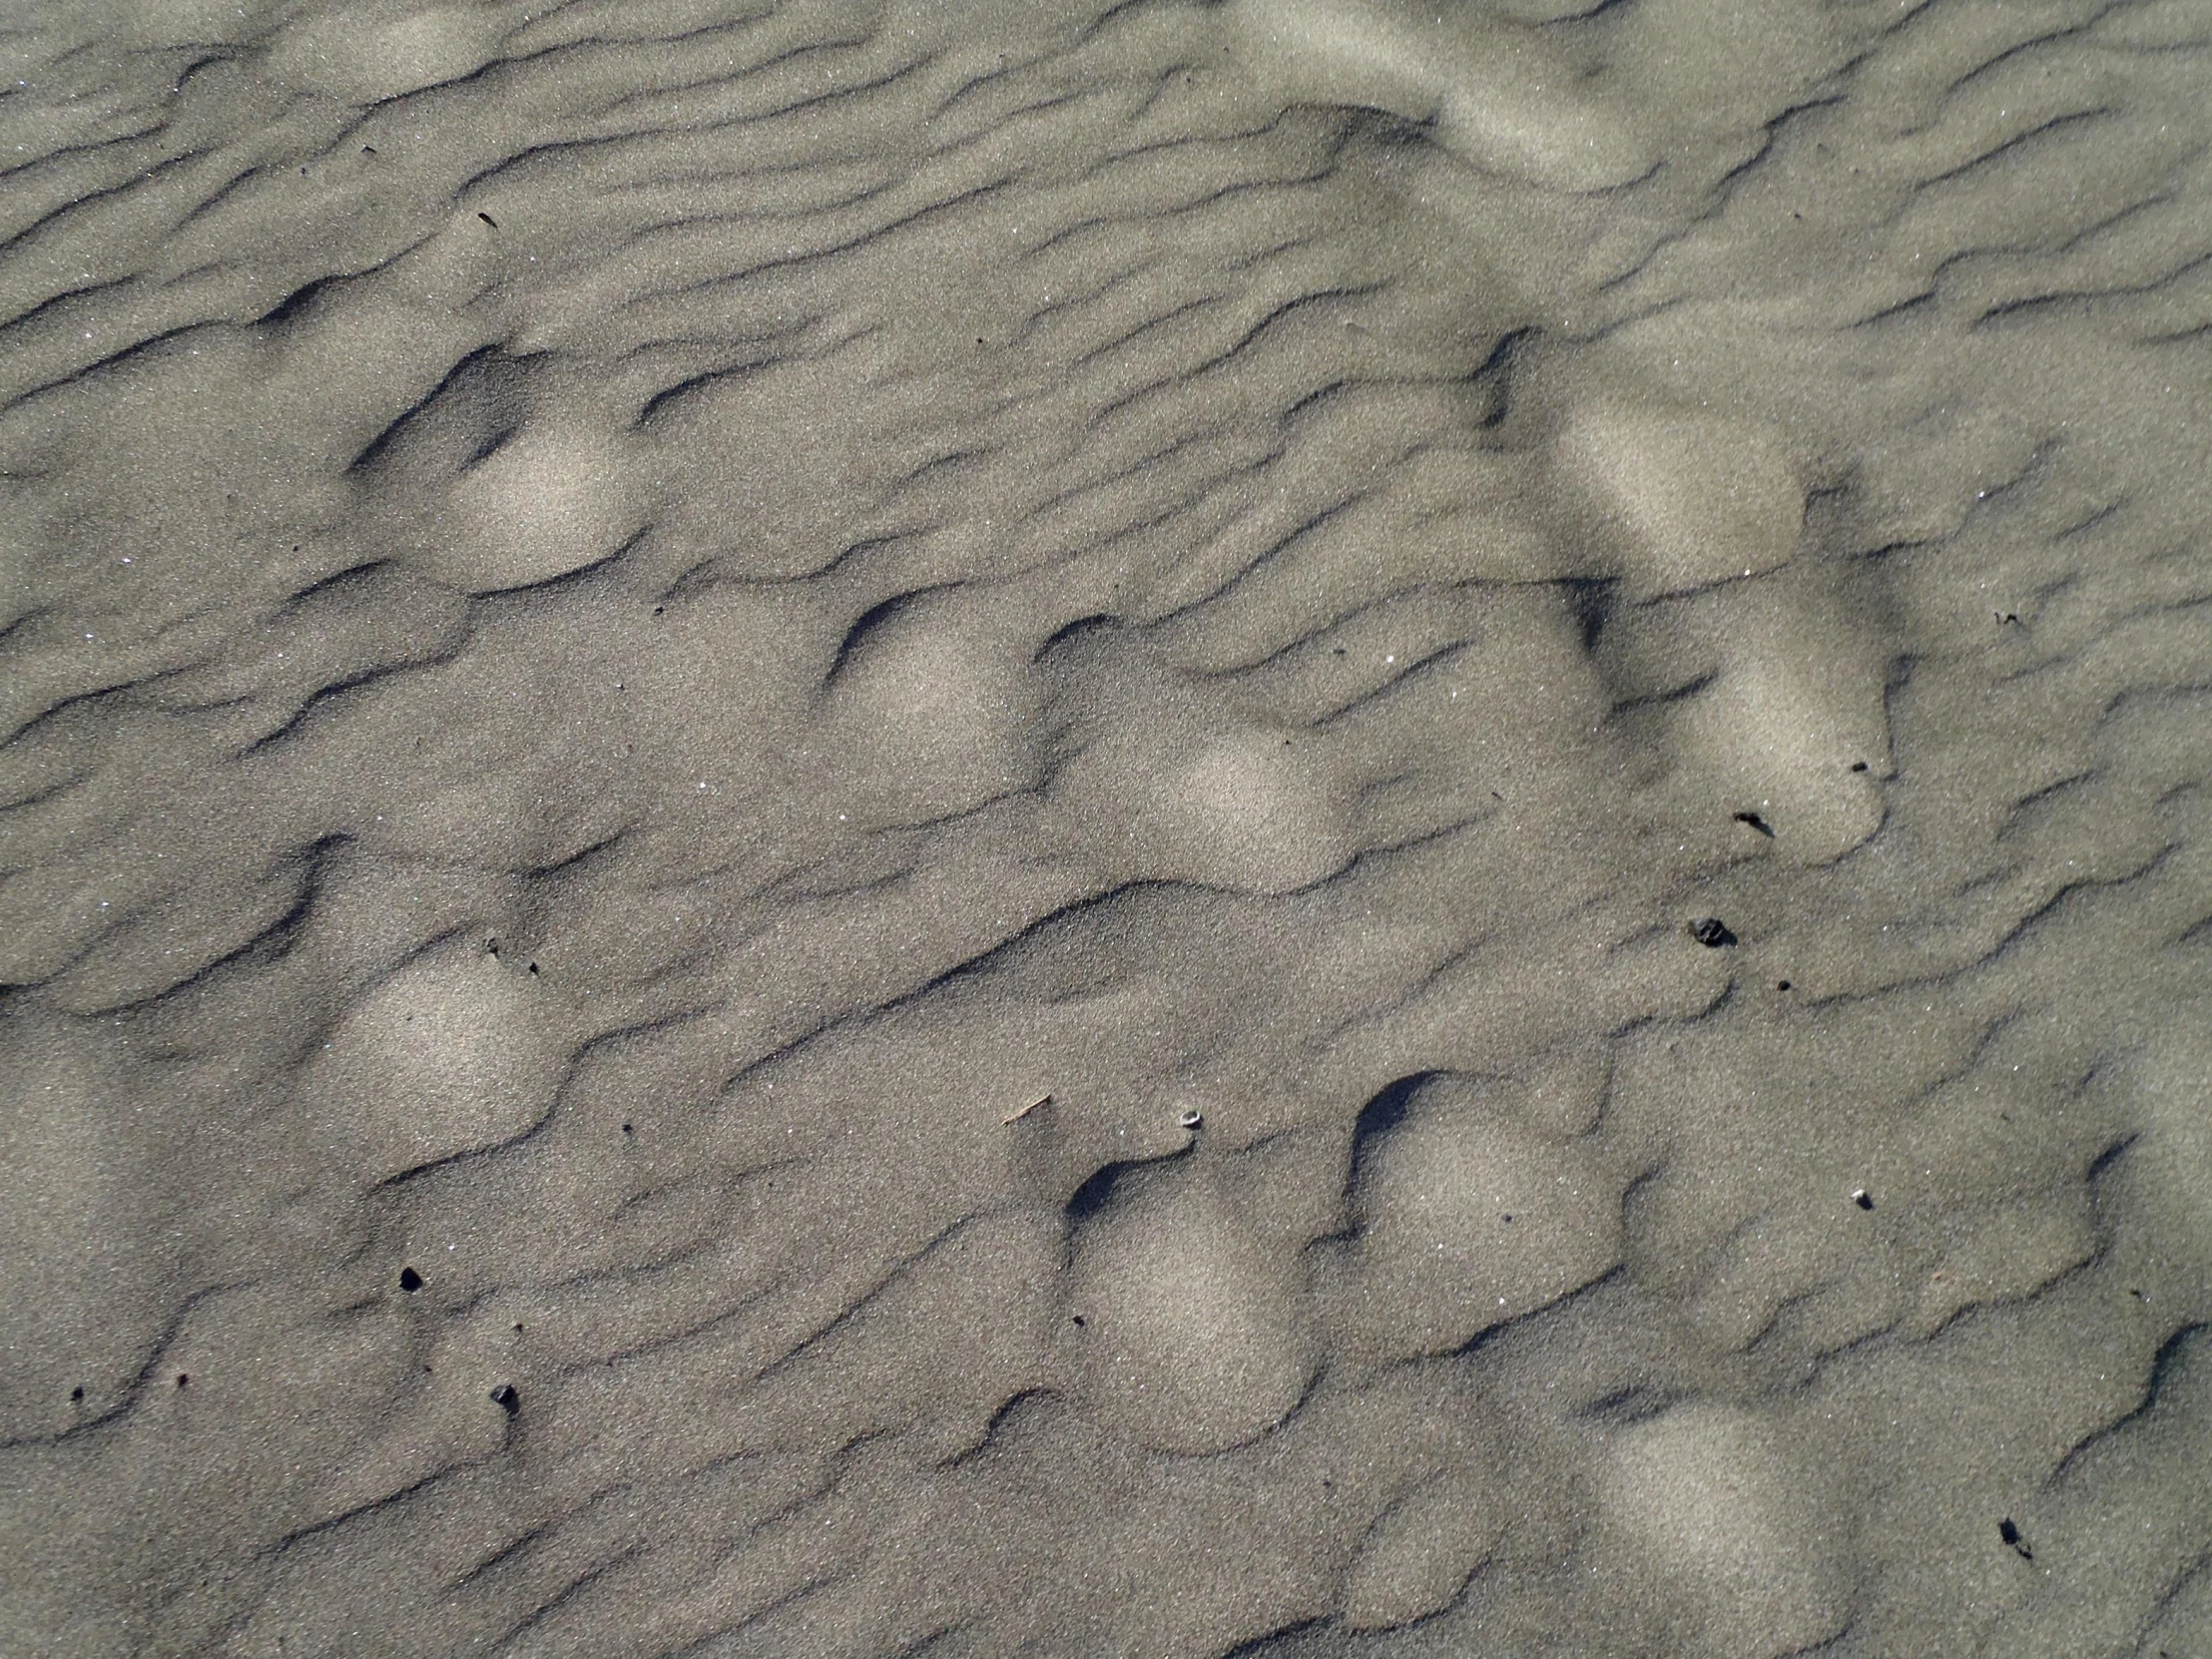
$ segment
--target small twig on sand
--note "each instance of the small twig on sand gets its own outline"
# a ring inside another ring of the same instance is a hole
[[[1002,1124],[1010,1125],[1026,1117],[1039,1108],[1051,1103],[1053,1097],[1047,1093],[1028,1103],[1002,1119]]]

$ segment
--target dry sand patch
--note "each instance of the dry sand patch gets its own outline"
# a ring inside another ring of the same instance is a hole
[[[2212,1175],[2209,415],[2212,24],[2190,3],[1235,0],[1235,4],[165,4],[21,7],[0,44],[0,1236],[14,1289],[0,1327],[0,1647],[58,1654],[1381,1655],[2181,1654],[2207,1640]]]

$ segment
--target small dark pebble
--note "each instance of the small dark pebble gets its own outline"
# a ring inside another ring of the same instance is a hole
[[[1850,769],[1853,773],[1862,774],[1869,772],[1869,764],[1863,761],[1853,763]]]
[[[1775,838],[1775,830],[1756,812],[1737,812],[1734,816],[1734,820],[1769,838]]]
[[[1792,989],[1792,981],[1784,979],[1777,982],[1777,991],[1787,992]]]
[[[1737,935],[1719,918],[1709,916],[1696,919],[1689,924],[1689,932],[1696,941],[1707,948],[1718,948],[1735,945],[1738,941]]]
[[[413,1293],[421,1289],[424,1282],[418,1272],[411,1267],[403,1267],[399,1276],[399,1285],[404,1292]]]
[[[1078,1328],[1084,1328],[1087,1322],[1084,1316],[1078,1314],[1072,1317],[1072,1324]]]
[[[189,1374],[179,1373],[176,1379],[176,1386],[180,1389],[186,1388],[190,1382]]]
[[[624,1122],[621,1126],[621,1132],[626,1136],[634,1136],[634,1125],[630,1122]]]
[[[1512,1224],[1514,1220],[1514,1215],[1507,1213],[1502,1215],[1502,1222],[1505,1224]]]
[[[1858,1189],[1852,1195],[1853,1202],[1864,1211],[1870,1211],[1876,1206],[1870,1192],[1865,1189]]]
[[[1999,1530],[2001,1540],[2024,1560],[2032,1561],[2033,1555],[2020,1530],[2011,1518],[2007,1517],[2000,1521]]]
[[[477,217],[488,227],[494,229],[498,228],[495,220],[487,213],[479,211]]]
[[[519,1410],[519,1394],[512,1384],[503,1384],[491,1391],[489,1397],[501,1406],[509,1417],[516,1415]]]
[[[85,1389],[79,1385],[72,1388],[70,1396],[73,1403],[81,1403],[85,1396]]]

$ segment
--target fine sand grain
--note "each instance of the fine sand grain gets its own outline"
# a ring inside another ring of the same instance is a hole
[[[6,1655],[1299,1659],[2212,1655],[2212,9],[2201,0],[15,0],[0,9],[0,1642]]]

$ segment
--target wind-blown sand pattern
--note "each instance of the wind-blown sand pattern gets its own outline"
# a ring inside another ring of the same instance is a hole
[[[342,5],[53,0],[0,22],[0,1230],[10,1282],[0,1334],[0,1647],[24,1654],[424,1655],[2156,1655],[2212,1652],[2212,12],[2193,0],[1617,0]]]

